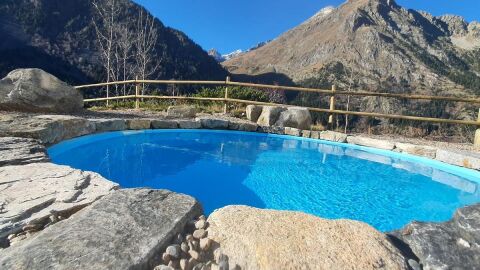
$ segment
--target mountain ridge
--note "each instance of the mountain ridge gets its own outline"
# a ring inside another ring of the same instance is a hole
[[[0,35],[9,37],[0,41],[0,73],[2,77],[12,69],[26,67],[35,67],[42,68],[64,80],[73,83],[87,83],[105,80],[103,75],[99,48],[96,39],[95,29],[92,22],[92,17],[100,25],[91,1],[59,0],[4,0],[0,5],[0,21],[9,22],[0,26]],[[212,60],[204,50],[183,33],[177,30],[166,26],[159,20],[155,18],[155,22],[158,38],[153,55],[161,67],[151,78],[180,79],[216,79],[225,78],[227,73],[216,61]],[[149,18],[153,18],[151,14],[139,5],[129,0],[117,0],[121,11],[120,22],[134,28],[140,10],[144,12]],[[98,0],[100,5],[106,5],[107,0]]]
[[[232,73],[255,75],[266,73],[282,73],[299,83],[314,78],[333,65],[339,63],[356,73],[361,87],[369,89],[380,88],[375,86],[386,84],[399,88],[407,83],[409,88],[419,93],[438,93],[454,90],[464,94],[480,93],[480,69],[472,62],[467,60],[479,54],[474,43],[478,41],[480,47],[480,25],[476,22],[468,23],[458,16],[435,17],[427,13],[403,8],[392,0],[350,0],[334,9],[328,9],[326,13],[321,11],[303,23],[281,35],[266,45],[254,51],[243,54],[222,64]],[[434,91],[437,87],[445,90]],[[337,82],[345,85],[347,82]]]

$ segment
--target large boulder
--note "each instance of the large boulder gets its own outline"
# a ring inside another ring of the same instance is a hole
[[[246,116],[249,121],[256,122],[260,116],[262,112],[263,108],[262,106],[254,105],[248,105],[246,108]]]
[[[284,127],[288,127],[295,128],[303,130],[310,130],[312,123],[312,118],[309,110],[305,108],[294,107],[290,107],[285,111],[281,112],[279,117],[275,124],[277,126]]]
[[[49,160],[48,156],[47,156],[45,147],[36,140],[27,138],[9,137],[0,137],[0,166],[14,165],[18,165],[41,162],[48,162]]]
[[[193,106],[169,106],[167,110],[167,117],[172,118],[195,118],[196,114],[196,108]]]
[[[0,243],[5,243],[5,238],[11,234],[20,232],[26,225],[33,224],[44,225],[52,212],[67,212],[89,204],[95,201],[118,187],[118,185],[105,179],[96,173],[77,170],[66,166],[62,166],[49,163],[35,163],[21,166],[6,166],[0,168],[0,212]]]
[[[401,230],[390,233],[392,236],[403,241],[419,259],[422,265],[424,270],[437,269],[477,269],[480,265],[480,204],[458,209],[452,220],[444,223],[436,223],[414,222],[406,226]]]
[[[163,190],[133,189],[126,189],[113,192],[65,220],[48,227],[36,236],[21,242],[0,252],[0,269],[152,269],[161,262],[161,254],[171,242],[174,236],[183,231],[188,221],[192,220],[202,212],[201,207],[195,199],[189,196],[178,194]]]
[[[388,240],[386,236],[368,225],[360,222],[347,220],[328,220],[298,212],[264,210],[243,206],[229,206],[213,212],[209,217],[208,237],[219,244],[221,252],[228,256],[230,268],[237,265],[244,269],[408,269],[405,259],[400,253]]]
[[[271,126],[275,124],[279,117],[282,112],[286,110],[287,109],[283,107],[269,106],[264,106],[260,115],[257,121],[257,124],[261,126]]]
[[[4,78],[0,82],[0,110],[10,110],[30,112],[48,112],[69,113],[82,110],[83,106],[83,98],[80,92],[52,75],[40,69],[18,69],[11,72]]]

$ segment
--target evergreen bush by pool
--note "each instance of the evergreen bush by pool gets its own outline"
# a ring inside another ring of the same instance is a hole
[[[143,187],[166,189],[194,196],[201,202],[207,214],[225,205],[238,204],[272,209],[301,211],[326,218],[345,218],[363,221],[382,231],[398,229],[414,220],[425,221],[445,221],[451,218],[454,210],[460,207],[480,202],[480,172],[449,165],[436,161],[404,154],[358,146],[315,140],[268,134],[225,131],[199,130],[146,130],[140,131],[116,132],[85,136],[58,144],[49,148],[49,155],[54,162],[80,169],[94,171],[126,188]]]

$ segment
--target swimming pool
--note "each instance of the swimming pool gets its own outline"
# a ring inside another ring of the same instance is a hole
[[[432,160],[393,152],[357,146],[279,135],[226,131],[198,130],[146,130],[107,133],[82,137],[57,144],[47,149],[53,162],[99,173],[107,179],[117,182],[124,188],[143,187],[166,189],[194,196],[201,202],[207,214],[218,208],[233,204],[273,209],[302,211],[325,218],[345,218],[363,221],[382,231],[398,229],[414,220],[425,221],[445,221],[451,218],[456,208],[480,202],[480,172],[456,167]]]

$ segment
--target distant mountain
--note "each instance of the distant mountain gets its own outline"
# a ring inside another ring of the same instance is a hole
[[[1,0],[0,5],[0,68],[0,77],[15,68],[28,67],[34,67],[41,68],[71,83],[86,83],[104,81],[104,74],[94,26],[94,22],[101,25],[93,5],[93,1],[77,0]],[[155,20],[155,26],[157,30],[157,40],[153,55],[155,63],[159,65],[158,71],[151,75],[151,78],[176,79],[224,79],[227,72],[199,46],[183,33],[177,30],[164,26],[161,21]],[[151,19],[150,14],[140,6],[129,0],[117,0],[120,12],[120,23],[129,28],[135,28],[141,9]],[[109,0],[98,0],[99,6],[105,6]]]
[[[357,88],[391,91],[411,91],[416,93],[443,94],[480,94],[480,23],[476,22],[467,23],[464,19],[458,16],[446,16],[436,17],[427,13],[403,8],[391,0],[350,0],[336,8],[329,7],[322,10],[308,20],[258,49],[237,55],[222,63],[231,73],[254,75],[269,73],[284,74],[298,83],[312,85],[329,85],[334,82],[345,88],[353,79]]]
[[[264,46],[270,42],[271,41],[264,41],[266,42],[261,42],[257,44],[251,48],[245,51],[244,51],[240,49],[234,51],[230,53],[221,55],[216,49],[212,49],[208,51],[208,54],[220,63],[237,57],[251,51],[255,50]]]

